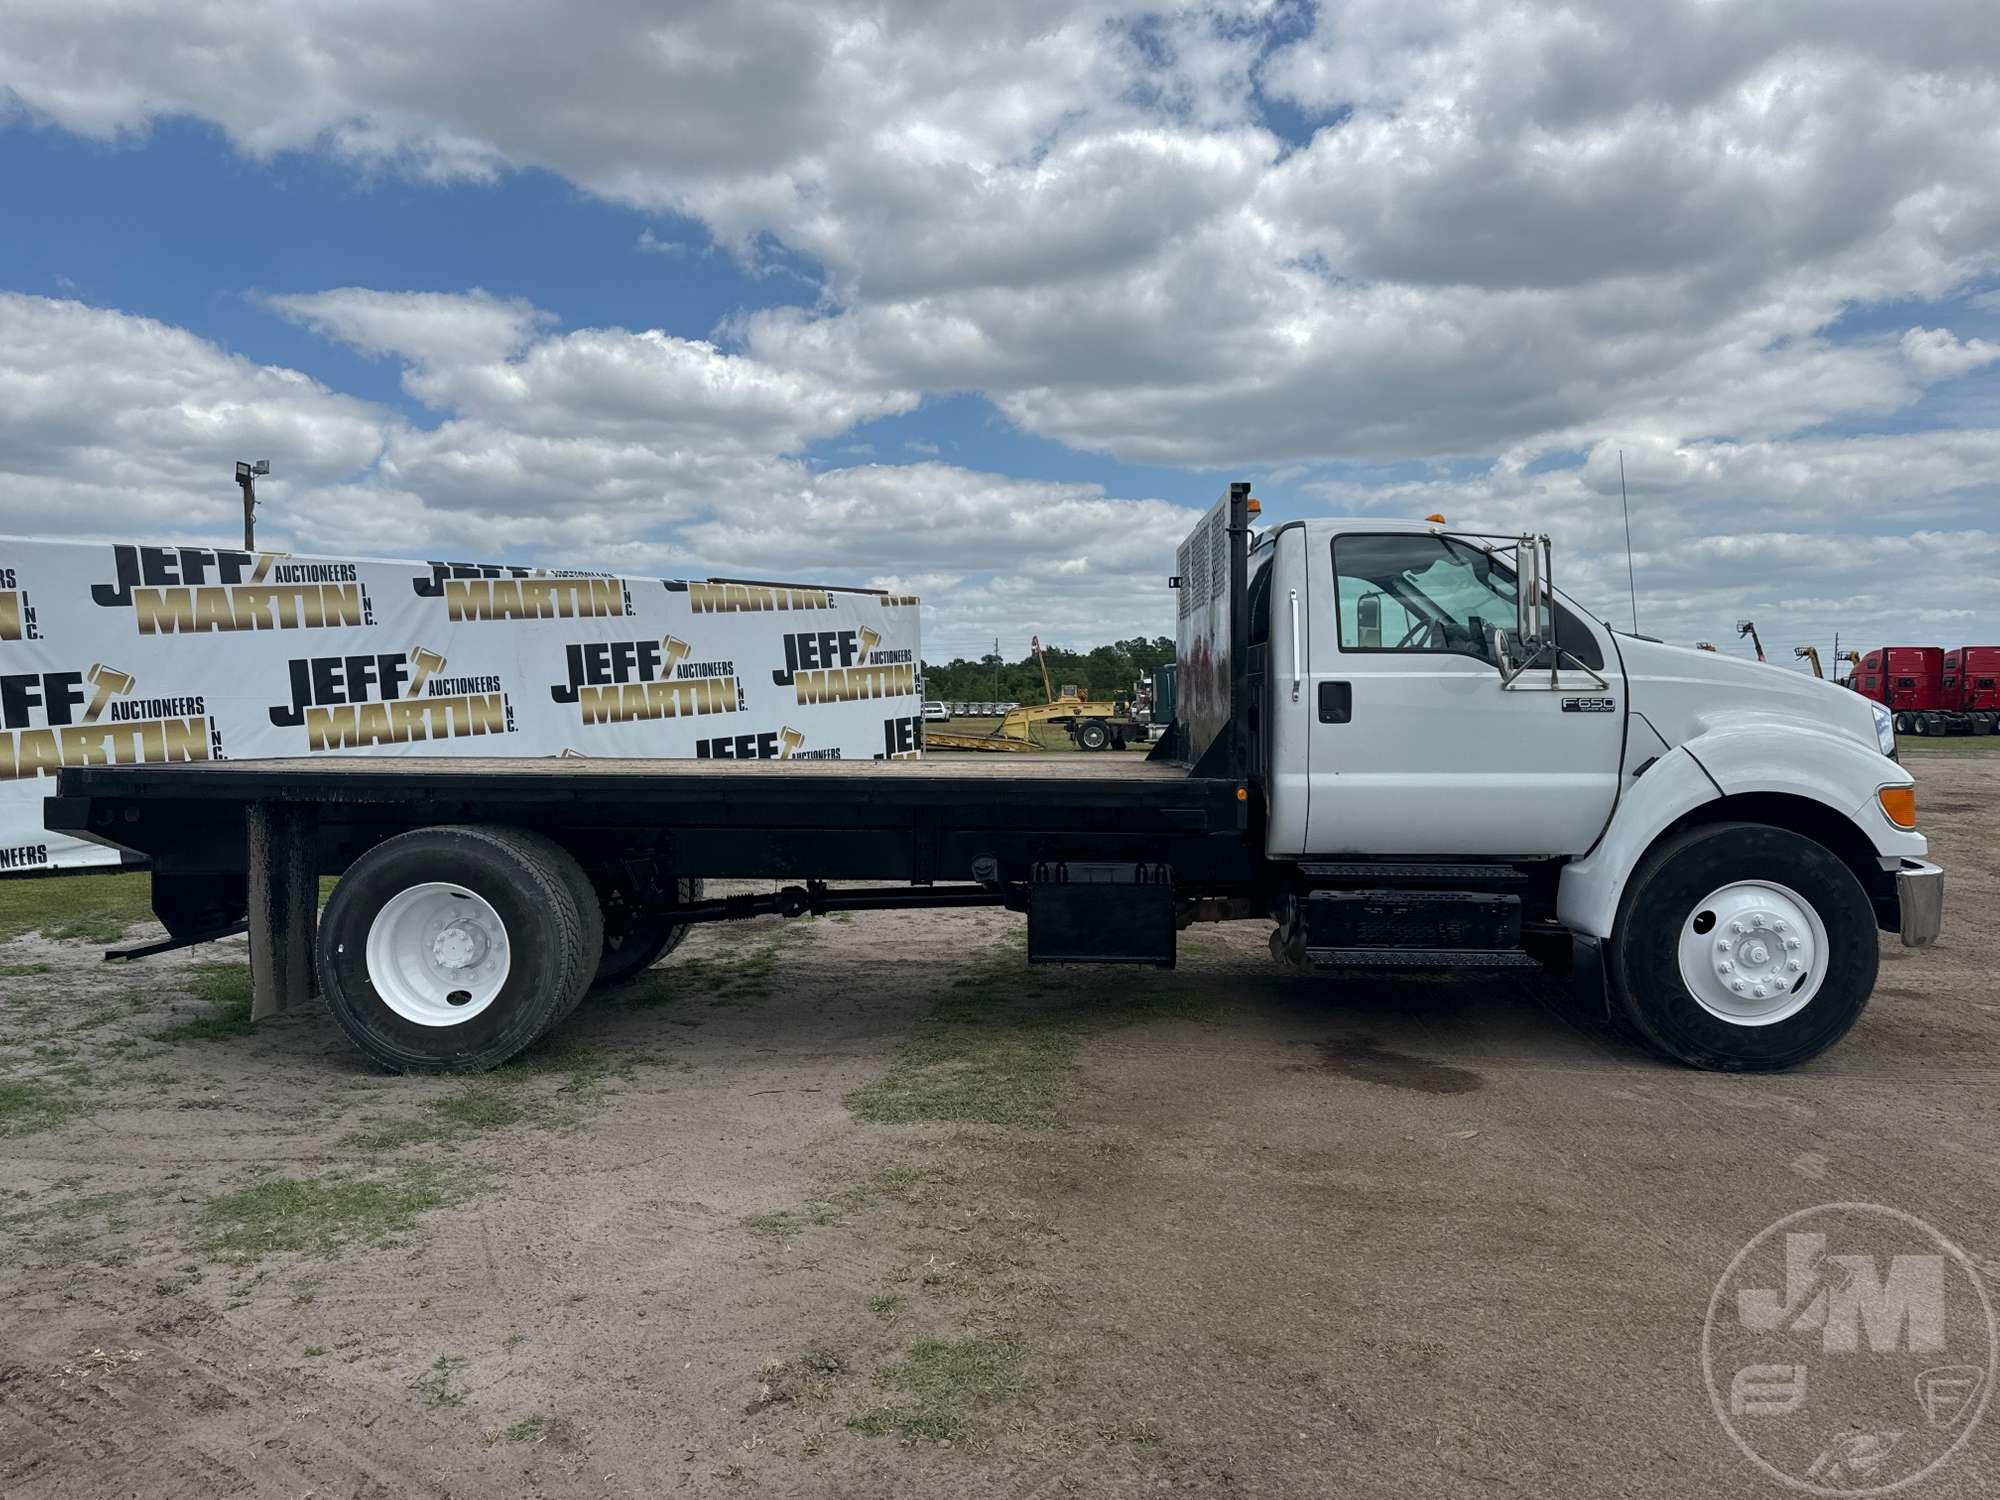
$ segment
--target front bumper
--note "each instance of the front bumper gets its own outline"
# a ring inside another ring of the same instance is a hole
[[[1944,872],[1940,866],[1923,860],[1904,858],[1896,874],[1896,888],[1900,919],[1900,938],[1905,947],[1923,947],[1935,942],[1941,926],[1944,886]]]

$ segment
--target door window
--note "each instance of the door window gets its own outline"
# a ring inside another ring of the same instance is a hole
[[[1515,576],[1488,553],[1450,538],[1426,534],[1351,534],[1334,539],[1333,553],[1340,646],[1343,651],[1406,651],[1470,655],[1491,662],[1490,627],[1511,631],[1516,615]]]

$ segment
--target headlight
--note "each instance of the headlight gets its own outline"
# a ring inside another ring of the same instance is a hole
[[[1894,757],[1896,745],[1894,722],[1891,713],[1881,704],[1871,702],[1879,750],[1886,756]]]

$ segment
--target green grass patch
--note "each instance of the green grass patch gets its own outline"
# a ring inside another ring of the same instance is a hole
[[[1073,1028],[1047,1020],[1016,1024],[997,1023],[936,1029],[903,1044],[883,1078],[849,1092],[844,1103],[857,1118],[874,1123],[897,1124],[927,1121],[1047,1127],[1056,1123],[1057,1108],[1080,1050],[1080,1039]]]
[[[325,1256],[355,1242],[379,1246],[414,1228],[421,1213],[460,1200],[464,1187],[436,1168],[408,1167],[389,1177],[364,1178],[334,1175],[318,1178],[270,1177],[254,1185],[210,1200],[196,1216],[196,1230],[206,1252],[214,1259],[245,1265],[270,1254],[299,1253]]]
[[[47,963],[38,962],[7,965],[0,965],[0,977],[29,977],[53,972],[53,966]]]
[[[686,1001],[700,1002],[711,1008],[746,1008],[762,1003],[773,994],[783,953],[793,932],[789,921],[733,959],[702,958],[673,962],[640,976],[625,1003],[640,1006],[660,1006]]]
[[[249,966],[244,963],[214,963],[195,966],[186,985],[192,996],[211,1007],[206,1014],[178,1023],[154,1034],[154,1040],[165,1043],[220,1040],[247,1034],[251,1031],[252,984]]]
[[[519,1419],[507,1426],[503,1431],[503,1437],[509,1442],[537,1442],[543,1435],[546,1427],[546,1418],[539,1415],[531,1415]]]
[[[0,1079],[0,1135],[9,1136],[25,1135],[56,1127],[78,1114],[85,1112],[88,1100],[74,1087],[68,1087],[37,1078],[23,1079]]]
[[[1968,758],[2000,755],[2000,735],[1917,736],[1909,733],[1897,736],[1897,756],[1904,760],[1931,758]]]
[[[769,1239],[781,1241],[793,1238],[802,1233],[810,1221],[806,1217],[781,1210],[744,1216],[740,1221],[741,1226],[753,1234]]]
[[[423,1404],[429,1408],[463,1407],[465,1395],[451,1389],[451,1381],[465,1363],[464,1357],[441,1355],[414,1384],[423,1397]]]
[[[380,1120],[342,1138],[340,1144],[372,1152],[385,1152],[423,1144],[450,1144],[515,1124],[544,1112],[523,1096],[519,1075],[502,1072],[483,1075],[466,1081],[451,1093],[425,1103],[417,1118]]]
[[[1216,1001],[1192,988],[1164,979],[1145,989],[1122,988],[1106,999],[1075,998],[1074,989],[1019,968],[1009,954],[1019,933],[1012,929],[999,940],[1000,961],[957,978],[914,1036],[900,1047],[882,1078],[848,1093],[843,1101],[857,1118],[874,1123],[944,1122],[1047,1127],[1055,1125],[1086,1035],[1112,1026],[1162,1020],[1202,1019],[1214,1013]]]
[[[38,930],[46,937],[108,943],[117,941],[129,926],[151,919],[150,877],[142,872],[97,875],[49,876],[33,879],[0,881],[0,941]]]
[[[980,1413],[1021,1389],[1022,1347],[1010,1336],[959,1340],[921,1339],[911,1345],[904,1359],[876,1375],[876,1385],[905,1399],[873,1407],[848,1421],[848,1427],[870,1434],[899,1433],[907,1437],[954,1443],[962,1442]]]

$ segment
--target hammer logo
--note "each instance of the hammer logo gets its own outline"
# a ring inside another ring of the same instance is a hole
[[[408,654],[412,673],[407,695],[411,699],[419,698],[427,681],[446,667],[448,661],[440,654],[420,646],[411,648]]]
[[[93,693],[85,714],[85,722],[96,722],[113,697],[129,695],[137,685],[134,675],[101,663],[93,663],[86,673],[86,680],[92,685]]]

